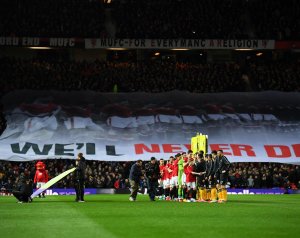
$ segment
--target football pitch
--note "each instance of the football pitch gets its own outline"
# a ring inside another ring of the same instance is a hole
[[[35,198],[33,203],[17,204],[14,197],[0,197],[0,237],[24,237],[28,238],[69,237],[104,237],[119,238],[168,237],[215,237],[297,237],[300,233],[300,195],[229,195],[229,202],[222,204],[198,203],[183,203],[168,201],[162,201],[150,202],[147,196],[138,194],[138,201],[134,202],[128,201],[128,195],[88,195],[85,203],[74,203],[74,196],[49,196],[44,199]]]

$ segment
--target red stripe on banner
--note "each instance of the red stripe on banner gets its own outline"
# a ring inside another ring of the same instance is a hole
[[[276,41],[275,44],[275,49],[300,49],[300,41]]]

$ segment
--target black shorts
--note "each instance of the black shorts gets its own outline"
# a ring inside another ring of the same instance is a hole
[[[215,176],[216,184],[220,184],[220,174],[218,171],[216,174],[215,172],[214,178]]]
[[[222,185],[226,185],[228,181],[228,172],[224,172],[226,173],[221,173],[220,176],[220,184]]]
[[[207,178],[205,181],[205,188],[208,189],[211,187],[210,184],[210,182]]]
[[[197,186],[200,187],[205,187],[205,176],[201,176],[203,175],[197,177]]]
[[[213,187],[215,187],[216,183],[217,185],[217,180],[216,176],[212,175],[210,181],[210,185]]]

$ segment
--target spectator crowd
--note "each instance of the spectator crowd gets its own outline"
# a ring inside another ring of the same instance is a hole
[[[300,91],[300,83],[298,79],[300,76],[300,62],[296,60],[289,62],[281,62],[277,61],[266,63],[253,62],[246,64],[242,64],[237,62],[229,63],[200,63],[196,64],[172,62],[140,62],[136,63],[124,62],[95,61],[91,62],[37,60],[33,59],[26,60],[7,58],[0,58],[0,80],[3,86],[1,89],[2,93],[20,89],[28,89],[43,90],[48,89],[68,91],[69,90],[88,90],[104,92],[112,92],[116,84],[119,92],[163,92],[177,90],[188,91],[198,93],[203,93],[237,91],[263,91],[267,90],[290,91]]]
[[[104,12],[102,4],[99,4],[100,1],[92,0],[46,0],[42,1],[36,0],[29,0],[25,1],[19,0],[6,0],[1,1],[0,14],[0,28],[1,36],[46,37],[100,37],[105,36],[104,23]]]
[[[91,188],[129,188],[130,186],[128,179],[131,162],[108,162],[92,161],[88,161],[85,175],[86,179],[86,187]],[[16,162],[0,161],[0,186],[3,191],[10,191],[18,183],[18,179],[21,174],[33,180],[36,170],[35,165],[36,161],[30,162],[21,162],[23,163]],[[75,166],[75,161],[63,159],[57,159],[55,160],[48,160],[44,161],[46,165],[46,169],[49,175],[49,179],[50,179]],[[74,187],[74,181],[72,173],[64,179],[58,182],[55,186],[59,188],[70,188]]]
[[[297,0],[226,0],[222,1],[214,0],[125,0],[114,0],[110,1],[98,0],[26,0],[2,0],[0,10],[0,32],[5,36],[65,37],[106,37],[108,31],[115,32],[117,34],[110,33],[110,37],[129,38],[190,38],[211,39],[215,38],[226,39],[257,39],[300,40],[300,22],[299,18],[300,8]],[[108,30],[105,24],[112,25],[114,30]]]
[[[124,38],[163,38],[220,39],[246,39],[250,38],[267,39],[299,39],[300,22],[298,16],[300,12],[300,8],[298,2],[294,0],[285,1],[281,0],[266,0],[262,1],[256,0],[227,0],[223,1],[213,0],[168,0],[164,1],[158,0],[151,1],[143,0],[125,0],[115,6],[115,18],[118,23],[118,28],[117,37]]]
[[[272,188],[276,187],[283,188],[300,188],[300,166],[296,165],[281,164],[271,163],[232,163],[229,174],[229,179],[231,187],[240,188]]]
[[[233,188],[291,188],[293,189],[300,188],[300,166],[287,164],[265,163],[232,163],[229,174],[229,186]],[[93,161],[87,161],[86,178],[86,188],[131,188],[128,180],[130,168],[133,162],[115,162]],[[9,192],[16,185],[21,174],[32,179],[33,179],[35,172],[35,165],[36,161],[24,162],[18,162],[0,161],[0,187],[2,192]],[[75,166],[75,160],[59,159],[54,160],[44,160],[50,179]],[[74,188],[73,176],[71,174],[57,183],[54,187],[61,188]],[[141,181],[141,187],[146,185],[146,181]]]

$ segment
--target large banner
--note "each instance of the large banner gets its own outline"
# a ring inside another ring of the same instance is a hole
[[[21,161],[52,158],[74,158],[78,152],[82,152],[88,160],[124,161],[141,159],[146,160],[153,156],[166,159],[178,152],[187,151],[190,147],[191,137],[195,136],[197,132],[208,135],[208,151],[222,149],[231,162],[274,162],[300,164],[300,94],[279,92],[243,93],[197,94],[176,91],[165,93],[150,94],[144,93],[112,93],[102,94],[89,91],[82,92],[31,91],[26,90],[9,93],[2,99],[7,123],[7,127],[0,137],[0,159],[5,160]]]
[[[0,36],[0,46],[9,46],[32,47],[50,47],[75,48],[98,49],[116,48],[133,49],[274,49],[275,45],[275,40],[254,40],[246,39],[242,40],[220,39],[125,39],[103,38],[94,39],[86,38],[88,39],[78,38],[51,38],[29,37],[10,37]]]
[[[84,39],[80,38],[49,38],[29,37],[6,37],[0,36],[0,46],[10,46],[31,47],[51,47],[58,48],[56,47],[67,48],[84,48]]]
[[[281,49],[300,49],[300,41],[277,41],[273,40],[247,39],[173,39],[140,39],[106,38],[71,38],[27,37],[0,36],[0,47],[4,46],[5,47],[9,46],[16,47],[39,47],[62,48],[75,48],[98,49],[122,48],[125,49],[195,49],[252,49],[256,50]]]
[[[247,39],[241,40],[219,39],[116,39],[105,38],[101,39],[85,39],[85,48],[89,49],[112,48],[137,49],[274,49],[275,44],[275,40],[253,40]]]

